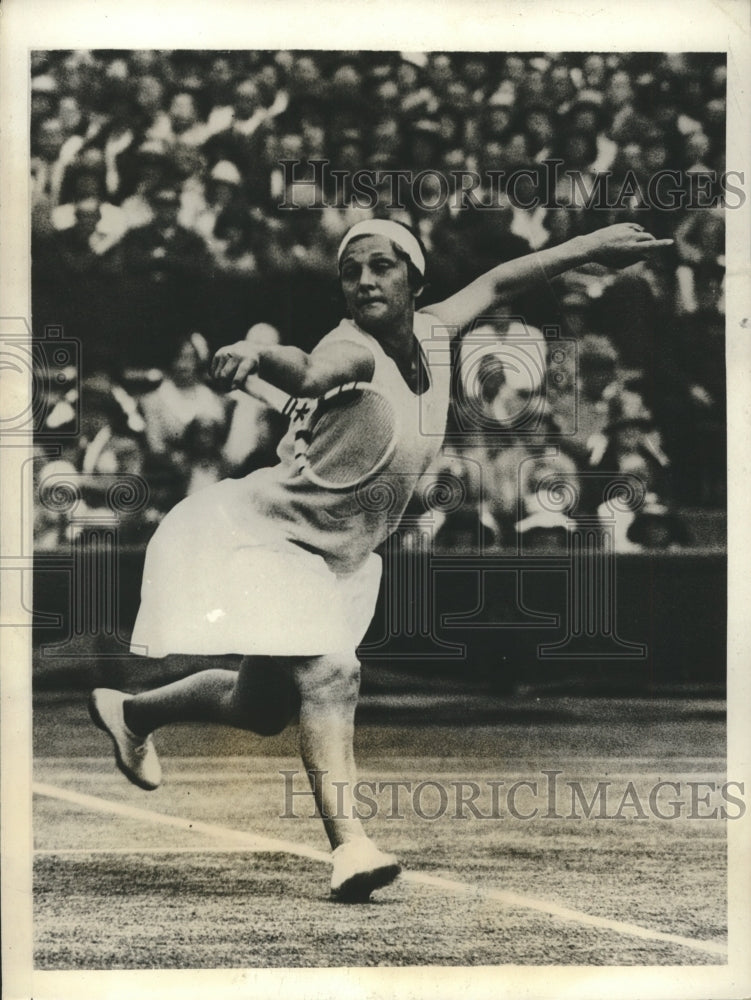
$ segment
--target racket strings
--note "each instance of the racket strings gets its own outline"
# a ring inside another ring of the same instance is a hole
[[[322,411],[310,429],[311,438],[306,450],[307,467],[317,478],[336,486],[355,485],[382,467],[395,445],[395,414],[390,402],[378,393],[357,391],[336,397]]]

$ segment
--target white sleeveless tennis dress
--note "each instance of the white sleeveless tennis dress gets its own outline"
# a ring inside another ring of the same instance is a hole
[[[141,603],[132,638],[131,651],[158,658],[171,653],[306,656],[353,652],[365,634],[373,614],[380,584],[381,560],[373,551],[395,528],[419,479],[440,450],[446,425],[450,379],[449,364],[431,364],[427,346],[436,318],[417,312],[414,326],[429,384],[419,396],[409,389],[393,360],[385,354],[376,339],[346,319],[321,342],[353,341],[369,348],[374,356],[373,384],[388,397],[399,414],[399,434],[394,455],[377,477],[354,493],[329,491],[310,483],[293,467],[293,430],[279,443],[279,465],[255,471],[243,479],[222,481],[184,499],[163,520],[148,546],[142,584]]]

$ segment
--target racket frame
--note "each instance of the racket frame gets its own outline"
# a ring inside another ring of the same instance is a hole
[[[355,489],[371,479],[379,473],[393,456],[398,438],[399,428],[399,416],[390,400],[370,382],[353,381],[338,385],[329,390],[316,400],[301,400],[290,396],[282,410],[283,414],[289,416],[294,423],[296,411],[301,411],[301,422],[295,433],[294,442],[294,464],[297,471],[312,483],[325,489],[340,492],[345,492]],[[311,468],[307,460],[308,447],[315,435],[314,426],[320,411],[328,408],[327,404],[336,397],[350,392],[371,392],[386,400],[393,414],[393,427],[390,445],[366,474],[346,483],[334,483],[319,475]]]

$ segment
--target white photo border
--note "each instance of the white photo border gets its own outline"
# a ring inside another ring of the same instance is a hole
[[[375,2],[216,0],[210,3],[139,0],[3,0],[0,16],[2,132],[0,299],[3,319],[30,316],[28,168],[29,51],[59,48],[341,49],[551,51],[726,51],[728,55],[728,168],[745,173],[746,206],[727,213],[727,336],[729,471],[728,777],[751,788],[751,675],[751,636],[747,560],[751,547],[748,488],[751,459],[749,388],[751,384],[751,317],[749,103],[751,92],[751,5],[745,0],[579,0],[575,3],[525,0]],[[30,629],[1,629],[3,921],[4,996],[10,1000],[168,997],[326,997],[556,997],[725,998],[751,995],[749,827],[751,816],[728,825],[730,954],[727,966],[654,968],[538,967],[180,971],[148,972],[36,972],[32,970],[31,855],[31,722]],[[24,457],[23,448],[1,447],[3,524],[1,554],[32,550],[13,514],[19,502],[11,466]],[[17,412],[18,398],[5,399],[2,412]],[[11,620],[24,609],[6,607],[2,620]]]

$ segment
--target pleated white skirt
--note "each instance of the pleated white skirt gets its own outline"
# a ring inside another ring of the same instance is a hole
[[[165,517],[148,545],[143,576],[140,607],[131,641],[132,652],[158,658],[169,654],[303,656],[353,652],[362,639],[373,616],[381,578],[381,558],[372,553],[361,568],[347,576],[336,576],[321,557],[300,548],[284,536],[277,524],[254,513],[241,480],[224,480],[185,499]]]

